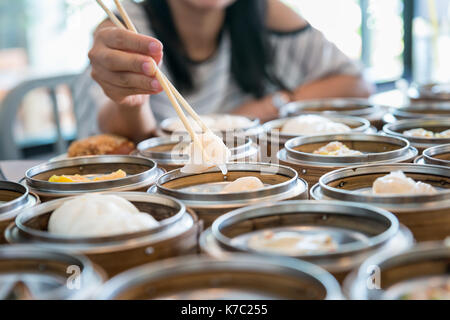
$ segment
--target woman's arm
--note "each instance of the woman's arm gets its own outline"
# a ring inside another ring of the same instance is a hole
[[[91,76],[99,84],[107,98],[107,102],[101,106],[98,115],[98,123],[101,131],[107,133],[113,133],[127,137],[135,141],[141,140],[151,135],[155,129],[156,123],[150,108],[149,95],[161,92],[162,88],[154,77],[155,65],[162,60],[162,46],[160,42],[153,38],[118,29],[110,21],[105,21],[97,29],[94,35],[94,44],[89,53],[92,69]]]

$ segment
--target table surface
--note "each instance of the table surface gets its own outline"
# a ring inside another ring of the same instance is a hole
[[[8,180],[12,181],[17,182],[23,178],[26,171],[32,167],[39,164],[45,162],[42,160],[17,160],[15,161],[0,161],[0,168],[3,173]]]

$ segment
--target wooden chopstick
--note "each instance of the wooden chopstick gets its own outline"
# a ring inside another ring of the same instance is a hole
[[[114,13],[110,11],[108,7],[104,4],[102,0],[96,0],[96,1],[101,7],[105,12],[114,24],[121,29],[125,30],[127,29],[120,21],[115,15]]]
[[[136,33],[138,33],[137,30],[129,17],[129,16],[119,0],[114,0],[118,10],[119,10],[120,14],[124,20],[125,23],[128,29]]]
[[[204,123],[199,116],[162,72],[155,63],[155,76],[160,83],[169,99],[176,112],[189,134],[193,142],[199,147],[207,161],[210,160],[199,139],[181,108],[176,98],[178,98],[187,111],[200,125],[205,132],[211,131]],[[117,6],[119,11],[127,26],[126,28],[123,25],[111,11],[105,5],[102,0],[96,0],[115,25],[122,29],[129,30],[137,34],[138,33],[127,13],[125,9],[118,0],[114,0]]]
[[[181,103],[185,109],[199,125],[200,125],[204,132],[210,131],[210,130],[206,125],[201,118],[190,105],[186,100],[178,91],[173,84],[169,81],[165,75],[165,74],[161,73],[165,80],[168,85],[175,96]]]

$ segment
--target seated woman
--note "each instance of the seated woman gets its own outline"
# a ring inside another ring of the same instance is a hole
[[[154,60],[199,114],[218,113],[230,113],[260,118],[264,122],[277,117],[278,108],[283,101],[335,97],[368,97],[372,87],[363,80],[360,68],[288,6],[277,0],[148,0],[140,3],[125,2],[125,6],[140,35],[117,28],[108,20],[102,23],[95,32],[95,40],[89,55],[92,67],[91,75],[103,90],[100,109],[98,113],[98,126],[101,131],[121,135],[137,141],[152,135],[159,121],[176,114],[154,75]]]

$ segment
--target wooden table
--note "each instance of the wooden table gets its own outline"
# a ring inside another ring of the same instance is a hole
[[[0,161],[0,168],[8,180],[12,181],[17,182],[23,178],[27,170],[36,165],[43,163],[43,160],[16,160],[14,161]]]

